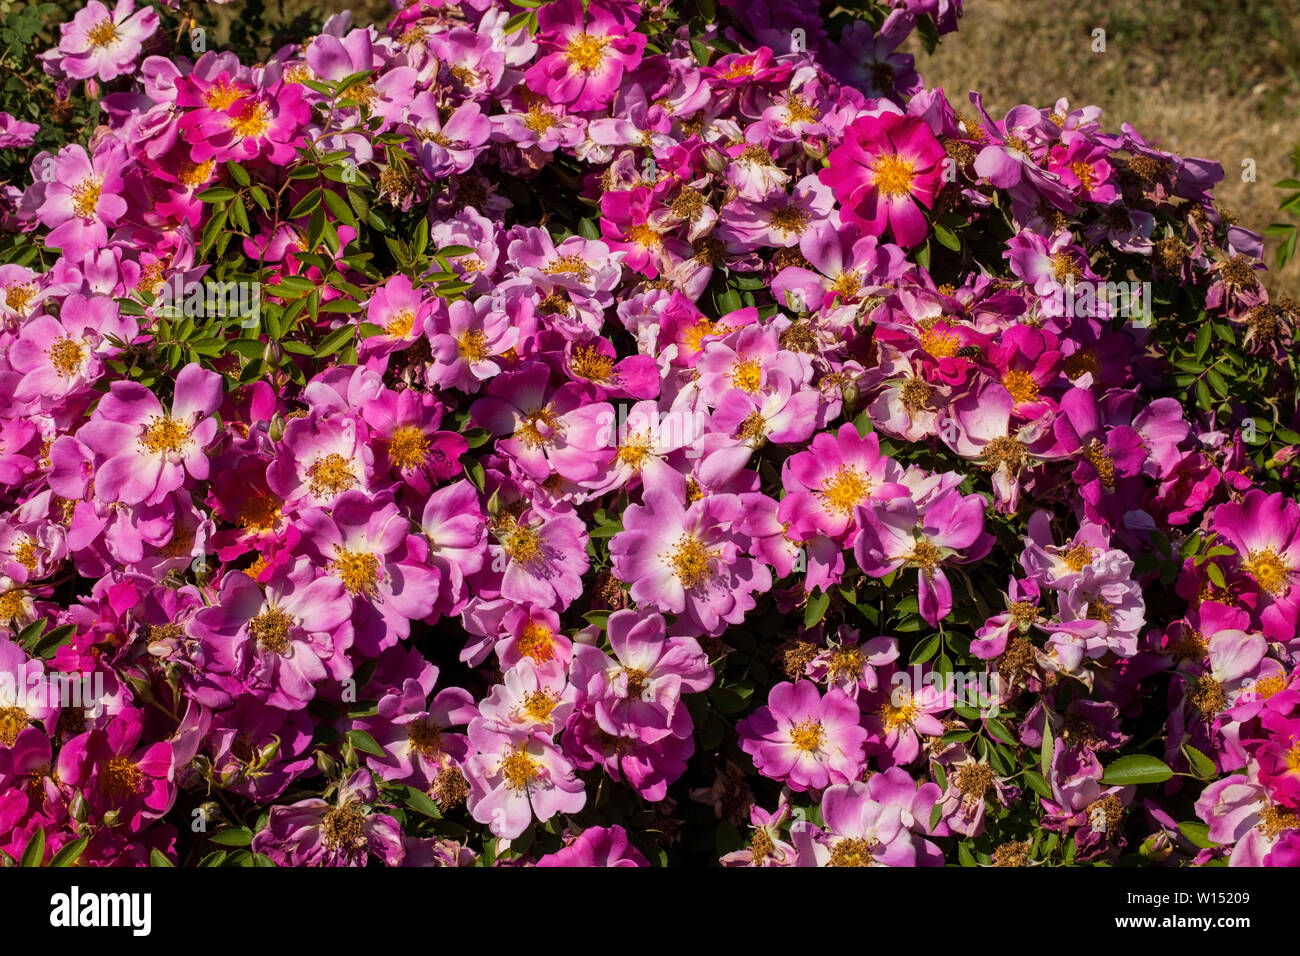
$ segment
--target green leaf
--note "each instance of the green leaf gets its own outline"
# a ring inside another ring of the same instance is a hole
[[[828,593],[817,590],[808,596],[804,618],[805,627],[813,627],[822,620],[830,604],[830,597]]]
[[[319,187],[312,190],[295,205],[289,215],[289,219],[296,219],[307,215],[317,209],[322,200],[322,191]]]
[[[316,356],[321,357],[326,357],[339,351],[353,339],[356,331],[354,325],[346,325],[328,334],[316,350]]]
[[[226,187],[212,187],[198,194],[196,198],[205,203],[216,203],[229,201],[237,195],[235,191]]]
[[[407,787],[407,794],[403,803],[425,816],[435,819],[441,819],[442,815],[434,802],[425,792],[412,787]]]
[[[938,650],[942,639],[940,634],[935,633],[918,643],[913,649],[909,659],[909,665],[923,663],[930,660]]]
[[[241,166],[233,161],[227,161],[226,166],[230,176],[240,187],[248,187],[251,183],[251,179],[249,173]]]
[[[936,239],[940,242],[940,244],[953,251],[960,251],[961,247],[961,242],[958,236],[952,230],[938,222],[934,222],[933,228]]]
[[[1017,739],[1010,729],[999,719],[990,717],[985,721],[985,725],[995,739],[1002,743],[1014,745],[1017,743]]]
[[[21,858],[20,866],[27,868],[40,867],[43,861],[46,842],[44,829],[38,827],[26,846]]]
[[[1181,749],[1183,756],[1187,759],[1193,773],[1202,780],[1214,780],[1218,775],[1218,770],[1214,762],[1205,753],[1185,742]]]
[[[1136,754],[1123,757],[1108,765],[1104,770],[1101,782],[1107,785],[1132,785],[1164,782],[1175,774],[1164,762],[1152,756],[1143,754]]]
[[[63,846],[54,856],[49,864],[51,868],[71,867],[79,859],[89,842],[89,837],[84,837]]]
[[[355,749],[372,756],[387,757],[386,753],[368,732],[358,729],[348,730],[345,736]]]
[[[60,647],[68,643],[75,633],[75,626],[71,624],[66,624],[55,628],[42,636],[32,645],[31,652],[34,656],[47,660],[53,657]]]
[[[1042,775],[1033,771],[1026,770],[1023,775],[1031,790],[1043,797],[1051,800],[1053,796],[1051,789],[1046,780]]]
[[[222,846],[235,847],[244,847],[249,845],[254,837],[252,831],[245,827],[224,829],[215,833],[209,838],[211,842]]]
[[[1044,778],[1050,778],[1052,760],[1054,753],[1054,737],[1050,721],[1045,714],[1042,741],[1040,749],[1039,771]]]
[[[165,855],[155,848],[150,851],[150,862],[152,867],[174,867],[174,865]]]
[[[214,867],[220,867],[227,857],[227,851],[221,850],[206,855],[198,864],[199,867],[209,868]]]
[[[1210,346],[1212,334],[1212,326],[1208,323],[1203,325],[1197,334],[1194,345],[1194,352],[1197,359],[1203,359]]]
[[[1178,823],[1178,830],[1196,846],[1203,849],[1210,848],[1217,845],[1208,837],[1209,826],[1200,822],[1188,821]]]

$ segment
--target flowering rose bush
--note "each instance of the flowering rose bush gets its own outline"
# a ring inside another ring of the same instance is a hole
[[[196,49],[176,11],[94,0],[66,17],[40,80],[97,122],[0,116],[0,251],[0,850],[8,862],[107,865],[981,865],[1300,863],[1300,506],[1294,499],[1298,417],[1292,335],[1300,308],[1262,285],[1261,240],[1215,207],[1218,164],[1175,156],[1065,100],[990,117],[978,96],[926,88],[899,45],[916,30],[928,47],[957,25],[961,0],[895,0],[819,8],[813,1],[686,5],[620,0],[413,2],[382,27],[354,27],[346,14],[278,49]]]

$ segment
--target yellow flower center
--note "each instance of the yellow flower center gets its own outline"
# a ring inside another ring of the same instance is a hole
[[[141,447],[151,453],[181,453],[190,441],[190,429],[185,423],[167,416],[155,416],[150,419],[143,435],[139,440]]]
[[[294,623],[293,618],[280,608],[270,607],[248,621],[247,630],[260,646],[276,654],[284,655],[291,647],[288,634]]]
[[[1027,453],[1024,444],[1017,439],[1009,436],[998,436],[989,441],[984,449],[983,456],[986,466],[991,470],[996,470],[1004,466],[1010,474],[1016,474],[1025,463]]]
[[[223,111],[244,95],[244,91],[229,85],[224,81],[219,81],[204,92],[203,97],[206,106],[215,111]]]
[[[69,337],[63,337],[53,343],[47,353],[55,370],[60,377],[72,377],[81,367],[84,353],[82,344]]]
[[[210,159],[197,164],[189,160],[183,160],[177,176],[178,180],[181,184],[191,188],[205,183],[209,180],[214,164],[214,160]]]
[[[550,129],[558,123],[558,117],[546,110],[539,104],[533,104],[526,113],[522,123],[529,130],[535,133],[542,133]]]
[[[960,340],[957,333],[935,326],[923,330],[920,336],[920,344],[928,353],[937,358],[950,357],[956,355],[960,347]]]
[[[516,428],[514,438],[530,448],[538,448],[551,442],[550,435],[555,429],[557,425],[557,418],[550,405],[536,409],[524,416]],[[547,433],[543,435],[542,430],[543,426]]]
[[[100,790],[115,803],[120,803],[142,791],[144,787],[143,775],[139,769],[127,756],[114,756],[100,769],[99,784]]]
[[[31,300],[35,296],[37,289],[33,284],[15,283],[5,287],[5,305],[19,314],[24,314]]]
[[[576,375],[591,381],[600,382],[608,382],[614,377],[614,358],[599,352],[595,346],[580,346],[574,350],[570,363],[570,369]]]
[[[902,387],[901,392],[902,403],[907,410],[914,413],[926,407],[929,403],[933,394],[933,387],[920,377],[913,376],[908,378]]]
[[[565,58],[583,72],[592,72],[602,65],[604,58],[603,50],[610,41],[607,37],[597,37],[584,32],[575,36],[570,40],[565,53]]]
[[[905,557],[910,566],[917,567],[928,576],[932,575],[934,569],[940,561],[939,549],[928,540],[923,539],[916,542],[912,551]]]
[[[542,539],[539,531],[520,524],[513,518],[508,517],[501,522],[496,531],[496,535],[503,548],[512,560],[522,563],[528,563],[536,560],[542,556]]]
[[[700,539],[689,533],[683,533],[668,559],[668,563],[685,589],[690,590],[711,579],[712,575],[710,560],[718,556],[718,552],[709,550]]]
[[[440,727],[418,718],[408,725],[408,741],[411,750],[427,757],[437,757],[441,752],[441,736]]]
[[[554,659],[554,651],[553,632],[545,623],[531,621],[523,627],[518,643],[518,648],[521,654],[528,656],[538,663],[545,663]]]
[[[818,493],[827,509],[845,515],[851,515],[853,511],[862,501],[871,487],[871,480],[856,467],[847,465],[842,465],[823,481]]]
[[[729,379],[734,387],[750,393],[758,393],[761,382],[761,362],[756,358],[745,357],[738,358],[732,368]]]
[[[265,104],[260,103],[250,105],[241,111],[240,115],[231,121],[231,130],[243,138],[252,138],[261,136],[268,130],[270,123]]]
[[[1031,373],[1021,370],[1009,370],[1004,377],[1002,383],[1018,405],[1034,401],[1039,397],[1039,388]]]
[[[839,274],[830,286],[832,292],[846,299],[855,296],[861,288],[861,280],[859,274],[855,271],[846,271]]]
[[[1115,470],[1112,458],[1107,454],[1105,446],[1098,439],[1094,438],[1084,452],[1085,457],[1097,472],[1103,486],[1109,488],[1114,486],[1115,478]]]
[[[331,453],[317,458],[309,468],[307,472],[310,493],[317,498],[336,495],[353,487],[358,481],[352,470],[352,462],[339,453]]]
[[[562,274],[572,274],[581,280],[589,279],[591,275],[590,269],[581,256],[572,254],[570,255],[558,256],[550,261],[543,269],[544,273],[549,275]]]
[[[16,707],[0,707],[0,743],[7,747],[12,747],[22,730],[29,725],[30,719],[26,710]]]
[[[651,442],[648,433],[640,433],[629,437],[619,448],[617,454],[618,462],[626,465],[634,470],[639,470],[642,466],[646,457],[650,455]]]
[[[804,211],[796,206],[790,205],[773,211],[769,215],[769,222],[772,227],[783,232],[798,235],[802,234],[807,226],[808,216]]]
[[[648,675],[646,671],[636,668],[626,668],[624,672],[627,680],[627,698],[635,700],[642,698],[648,679]]]
[[[653,229],[647,224],[641,224],[632,227],[628,232],[628,241],[636,243],[646,249],[653,249],[661,247],[663,240],[661,234]]]
[[[837,841],[832,849],[828,865],[834,867],[868,867],[874,864],[873,851],[878,845],[878,841],[854,838],[845,838]]]
[[[918,714],[919,710],[913,698],[909,697],[903,704],[895,705],[891,700],[887,700],[880,708],[879,713],[886,731],[892,731],[912,724]]]
[[[1287,685],[1287,679],[1285,675],[1280,673],[1275,673],[1259,679],[1251,686],[1255,694],[1259,699],[1267,699],[1284,689]]]
[[[94,176],[81,182],[73,191],[72,196],[75,214],[79,217],[85,219],[91,218],[95,215],[102,188],[102,179]]]
[[[399,312],[385,325],[384,330],[387,335],[398,338],[403,338],[410,334],[414,326],[415,315],[412,310],[407,309]]]
[[[559,702],[558,696],[548,689],[540,689],[526,694],[523,702],[525,714],[538,721],[548,721],[552,713]]]
[[[1241,567],[1255,579],[1261,589],[1274,596],[1281,596],[1290,588],[1289,579],[1291,571],[1274,549],[1267,548],[1257,551],[1250,551],[1246,560]]]
[[[375,554],[345,550],[341,545],[335,545],[334,570],[348,592],[354,595],[362,594],[370,597],[376,592],[379,579],[379,560]]]
[[[109,18],[94,25],[87,33],[87,40],[92,47],[101,48],[117,40],[117,34],[115,23]]]
[[[1091,563],[1096,549],[1082,543],[1078,543],[1060,555],[1061,559],[1072,572],[1078,572]]]
[[[515,790],[526,789],[529,784],[539,776],[539,765],[527,753],[523,745],[513,748],[503,761],[499,769],[506,779],[506,788]]]
[[[878,190],[886,196],[891,198],[911,193],[915,176],[913,164],[896,154],[889,154],[878,157],[872,170],[875,184]]]
[[[264,532],[272,530],[281,517],[280,502],[272,495],[253,495],[246,499],[240,507],[238,522],[241,527],[253,532]]]
[[[429,441],[420,428],[414,425],[404,425],[395,429],[388,443],[388,455],[391,462],[400,469],[415,468],[425,463],[429,446]]]
[[[816,752],[820,747],[824,737],[824,731],[822,723],[810,717],[794,725],[788,730],[791,741],[797,749],[807,752]]]

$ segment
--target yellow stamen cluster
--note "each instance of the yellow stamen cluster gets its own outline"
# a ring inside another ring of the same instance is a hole
[[[309,490],[312,495],[319,498],[337,495],[356,486],[357,478],[352,469],[352,462],[339,453],[330,453],[323,456],[318,456],[308,469],[306,474],[309,481]]]
[[[1253,577],[1261,589],[1274,596],[1279,596],[1289,591],[1291,570],[1273,548],[1267,548],[1260,550],[1250,551],[1241,568]]]
[[[348,592],[355,595],[371,596],[376,592],[379,581],[379,560],[376,555],[365,552],[349,551],[338,545],[334,546],[335,558],[333,564],[334,571],[340,579]]]
[[[552,630],[545,623],[530,621],[521,631],[518,642],[518,649],[520,653],[531,658],[538,663],[545,663],[553,660],[555,656]]]
[[[1017,405],[1037,400],[1039,396],[1039,387],[1031,373],[1021,370],[1009,370],[1003,378],[1003,385],[1012,396]]]
[[[112,801],[119,804],[142,791],[144,787],[143,774],[129,758],[124,756],[116,756],[109,759],[101,768],[99,774],[99,790]]]
[[[415,314],[411,309],[405,309],[400,311],[384,326],[384,330],[387,335],[398,338],[403,338],[409,335],[414,328]]]
[[[610,41],[608,37],[594,36],[584,32],[577,35],[570,40],[564,56],[571,63],[581,71],[589,73],[594,71],[602,65],[604,58],[604,49]]]
[[[718,551],[708,549],[700,539],[689,533],[683,533],[672,551],[668,556],[667,562],[685,589],[690,590],[699,586],[712,578],[711,561],[719,555]]]
[[[569,365],[572,372],[579,377],[596,382],[609,382],[614,376],[614,357],[601,353],[595,346],[583,345],[574,349]]]
[[[417,718],[408,725],[408,741],[410,749],[414,752],[430,758],[438,756],[441,752],[441,732],[438,726]]]
[[[110,19],[106,19],[94,25],[87,33],[86,38],[91,47],[102,48],[117,40],[116,24]]]
[[[886,154],[877,158],[872,170],[874,182],[878,190],[887,197],[896,197],[911,193],[915,175],[913,163],[896,154]]]
[[[542,539],[539,531],[518,523],[514,517],[506,517],[498,524],[495,533],[501,545],[511,560],[522,563],[528,563],[542,558]]]
[[[789,729],[789,735],[792,743],[797,749],[807,752],[815,752],[821,747],[824,736],[824,729],[821,722],[810,717],[796,724]]]
[[[289,632],[294,624],[294,619],[282,609],[275,607],[270,607],[251,619],[247,625],[248,632],[262,648],[283,656],[290,648]]]
[[[514,433],[514,438],[530,448],[536,448],[549,444],[551,440],[549,436],[557,427],[558,419],[551,406],[547,405],[530,412],[521,419]],[[546,435],[541,431],[546,428]]]
[[[565,255],[554,258],[543,268],[543,272],[548,275],[563,274],[571,274],[583,281],[590,279],[591,271],[586,262],[579,255]]]
[[[871,487],[871,479],[858,468],[850,465],[840,465],[833,473],[823,480],[817,492],[827,510],[848,516],[852,514],[854,510],[865,498]]]
[[[526,789],[530,783],[538,777],[540,770],[539,765],[527,753],[525,747],[521,745],[512,749],[503,760],[499,768],[505,779],[505,784],[508,789],[517,790]]]
[[[95,215],[102,188],[102,179],[95,177],[90,177],[76,186],[71,194],[75,213],[79,217],[85,219],[91,218]]]
[[[734,363],[728,379],[734,387],[750,393],[758,393],[761,383],[762,367],[759,359],[751,357],[741,357]]]
[[[153,416],[138,442],[142,449],[154,454],[167,453],[182,453],[190,441],[190,429],[185,422],[166,416]]]
[[[57,340],[52,344],[47,353],[53,367],[58,375],[65,378],[71,377],[79,371],[82,365],[85,352],[81,343],[69,337],[64,337]]]
[[[1109,488],[1114,486],[1115,480],[1115,469],[1113,460],[1108,454],[1105,446],[1098,439],[1094,438],[1084,452],[1084,456],[1097,472],[1103,486]]]

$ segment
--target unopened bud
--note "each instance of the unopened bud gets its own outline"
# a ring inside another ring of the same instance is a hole
[[[337,775],[337,762],[334,758],[322,751],[316,751],[316,763],[319,770],[328,777],[333,777]]]
[[[89,810],[83,793],[78,790],[69,804],[68,811],[73,820],[79,823],[85,823],[89,816]]]

